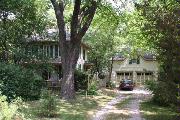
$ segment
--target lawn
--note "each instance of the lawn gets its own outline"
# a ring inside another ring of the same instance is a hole
[[[141,105],[141,113],[144,119],[145,117],[145,120],[179,120],[180,118],[178,115],[177,111],[174,109],[170,107],[163,107],[156,105],[152,102],[148,101],[144,102],[142,102]]]
[[[55,118],[51,118],[53,120],[86,120],[91,119],[93,115],[97,109],[104,106],[108,102],[115,96],[116,96],[116,92],[114,90],[102,89],[104,90],[100,90],[98,95],[96,96],[88,96],[86,99],[84,95],[77,95],[76,99],[72,101],[68,102],[60,99],[57,97],[58,102],[57,107],[58,105],[58,110],[57,115]],[[50,118],[41,118],[41,116],[38,116],[38,109],[39,101],[33,101],[29,102],[26,102],[23,106],[22,105],[21,112],[24,113],[25,118],[26,118],[33,120],[49,120]]]

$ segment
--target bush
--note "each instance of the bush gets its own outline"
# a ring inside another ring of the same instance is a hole
[[[168,106],[174,103],[176,103],[176,97],[173,95],[176,94],[176,90],[174,89],[175,87],[176,88],[175,84],[173,85],[172,83],[167,84],[166,82],[160,81],[156,81],[150,80],[152,81],[147,81],[146,83],[146,87],[153,92],[154,95],[152,101],[153,99],[153,102],[159,105],[164,106]],[[174,88],[172,87],[174,86]]]
[[[10,103],[9,103],[5,100],[7,100],[7,97],[3,95],[0,94],[0,120],[12,120],[18,113],[18,108],[19,108],[18,104],[20,103],[20,99],[15,100]]]
[[[39,115],[46,117],[55,117],[57,113],[57,101],[55,97],[55,96],[52,95],[51,92],[45,89],[43,90],[42,90],[40,102],[39,111]]]
[[[97,89],[98,91],[97,86],[97,85],[96,81],[94,81],[90,84],[88,92],[88,95],[97,95]]]
[[[164,82],[160,81],[157,83],[157,87],[152,87],[154,96],[153,97],[153,102],[157,103],[159,105],[164,106],[168,106],[172,104],[176,104],[177,101],[175,100],[177,99],[175,95],[176,93],[176,85],[171,83],[168,84]]]
[[[37,99],[40,97],[41,89],[43,85],[43,79],[34,71],[30,69],[26,69],[22,67],[15,65],[9,64],[9,65],[1,63],[0,64],[0,91],[2,91],[2,94],[6,96],[7,96],[7,100],[10,101],[16,98],[16,97],[20,97],[23,99],[28,100],[32,100]]]
[[[83,90],[87,90],[88,84],[88,75],[85,73],[79,70],[76,70],[75,73],[74,79],[74,83],[75,91]]]
[[[145,83],[146,86],[149,90],[154,91],[158,88],[158,86],[157,81],[151,80],[147,80]]]
[[[106,87],[109,88],[115,88],[116,87],[115,83],[111,82],[113,81],[109,81],[106,83]]]

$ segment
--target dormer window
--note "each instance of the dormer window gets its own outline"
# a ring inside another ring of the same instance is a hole
[[[140,59],[139,56],[136,60],[135,58],[129,60],[129,64],[140,64]]]

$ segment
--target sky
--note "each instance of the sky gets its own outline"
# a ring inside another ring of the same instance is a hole
[[[137,1],[135,0],[107,0],[108,2],[112,4],[112,6],[121,11],[126,11],[130,12],[134,11],[134,1]]]

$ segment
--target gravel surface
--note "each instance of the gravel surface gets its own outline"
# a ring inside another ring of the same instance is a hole
[[[138,87],[140,88],[136,88],[132,91],[118,91],[119,96],[115,98],[109,102],[108,101],[107,105],[102,108],[96,112],[97,113],[93,116],[92,120],[106,120],[106,116],[110,113],[112,113],[112,111],[117,112],[117,109],[115,109],[115,105],[120,102],[124,100],[129,98],[133,98],[126,106],[126,107],[118,111],[121,111],[123,114],[123,109],[127,115],[128,114],[130,118],[127,120],[143,120],[143,118],[141,116],[139,108],[140,104],[141,101],[145,99],[149,99],[149,96],[150,98],[152,93],[144,88],[145,87]]]

